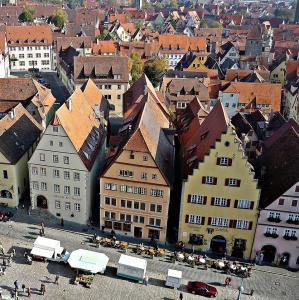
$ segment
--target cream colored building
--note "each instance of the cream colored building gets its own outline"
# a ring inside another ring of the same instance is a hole
[[[0,121],[0,203],[7,205],[10,207],[17,207],[20,201],[29,189],[29,180],[27,163],[37,143],[42,132],[42,128],[21,104],[19,104],[14,108],[4,117]]]
[[[65,220],[82,224],[86,224],[91,216],[97,189],[96,186],[98,175],[104,163],[106,135],[103,118],[96,107],[101,105],[102,95],[93,83],[90,80],[83,90],[77,88],[64,105],[63,105],[56,111],[54,119],[47,128],[32,157],[29,162],[30,186],[31,202],[32,208],[39,208],[47,210],[51,214]]]
[[[141,101],[145,105],[133,105],[119,132],[120,143],[118,149],[112,149],[107,165],[100,179],[100,224],[108,231],[113,229],[116,233],[138,238],[154,238],[163,243],[166,239],[168,212],[173,172],[174,147],[163,130],[169,127],[169,122],[159,106],[159,100],[156,96],[154,89],[150,87],[150,92],[143,96]],[[145,91],[144,87],[136,91]]]

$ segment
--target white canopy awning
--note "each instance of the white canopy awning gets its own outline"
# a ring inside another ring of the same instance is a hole
[[[102,253],[95,252],[82,249],[79,249],[72,252],[68,260],[68,262],[71,267],[72,268],[81,270],[89,272],[94,274],[97,273],[103,273],[106,269],[109,259],[109,257]]]
[[[33,247],[33,248],[30,253],[32,255],[42,257],[48,258],[52,258],[54,254],[54,251],[52,250],[48,250],[36,247]]]

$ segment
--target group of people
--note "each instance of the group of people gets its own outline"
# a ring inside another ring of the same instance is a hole
[[[14,283],[14,292],[12,292],[12,297],[14,297],[14,299],[18,299],[19,294],[20,290],[23,294],[24,296],[27,292],[27,296],[29,297],[32,295],[32,291],[31,287],[28,287],[26,288],[25,284],[23,284],[21,285],[17,279]],[[44,295],[46,291],[46,288],[44,283],[42,283],[39,291],[41,295]]]

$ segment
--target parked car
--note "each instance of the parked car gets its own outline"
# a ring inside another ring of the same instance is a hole
[[[216,297],[218,293],[216,288],[203,282],[197,281],[189,281],[187,287],[188,292],[194,293],[195,294],[204,296],[209,297]]]

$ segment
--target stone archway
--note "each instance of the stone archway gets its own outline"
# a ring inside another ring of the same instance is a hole
[[[1,198],[12,199],[12,193],[10,191],[6,190],[1,190],[0,192],[0,196]]]
[[[223,236],[219,235],[212,237],[210,244],[210,249],[212,252],[219,253],[225,253],[226,251],[226,240]]]
[[[37,201],[36,199],[37,203],[37,207],[39,208],[48,209],[48,205],[47,198],[45,196],[41,195],[40,195],[36,197]]]
[[[274,261],[276,254],[276,247],[275,247],[271,245],[265,245],[261,248],[261,252],[263,253],[263,262],[268,263],[272,263]]]

